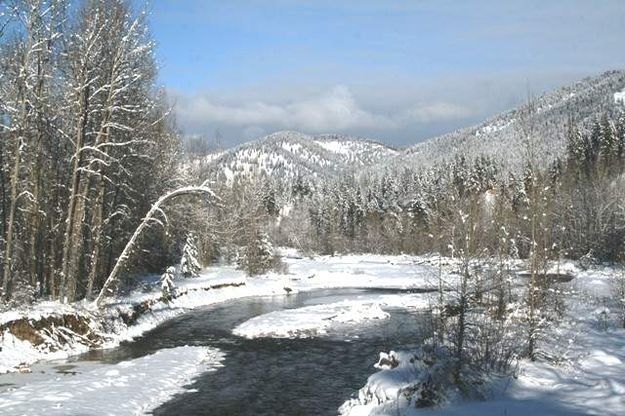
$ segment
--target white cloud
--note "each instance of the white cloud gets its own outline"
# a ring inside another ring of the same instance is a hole
[[[308,130],[343,130],[351,128],[392,128],[396,126],[393,119],[384,115],[371,113],[362,108],[356,101],[347,87],[343,86],[336,86],[330,91],[320,96],[310,98],[290,104],[287,108],[291,121],[294,125],[288,127],[300,128]]]
[[[263,100],[238,97],[220,100],[219,97],[210,97],[207,93],[188,96],[177,94],[176,111],[181,124],[188,133],[199,133],[209,130],[208,126],[239,131],[245,140],[265,133],[282,129],[290,129],[308,132],[332,132],[376,130],[393,131],[417,124],[454,120],[472,115],[470,108],[446,102],[428,101],[421,104],[414,104],[394,109],[382,106],[377,103],[378,111],[369,110],[355,98],[350,89],[343,85],[337,85],[321,93],[304,95],[287,102],[269,97]]]
[[[298,100],[283,104],[264,101],[242,102],[237,105],[229,104],[223,104],[204,95],[197,95],[193,97],[178,97],[177,113],[183,124],[199,125],[207,123],[225,124],[244,128],[266,126],[299,129],[314,131],[341,130],[357,127],[393,127],[395,123],[391,118],[381,115],[372,114],[360,107],[347,87],[343,86],[337,86],[320,95],[305,97]]]

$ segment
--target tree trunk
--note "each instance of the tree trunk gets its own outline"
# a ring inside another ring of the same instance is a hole
[[[5,235],[7,222],[6,213],[7,204],[6,197],[7,194],[6,189],[6,178],[4,168],[5,165],[3,148],[0,145],[0,201],[2,217],[0,219],[0,235]]]
[[[93,244],[93,247],[91,255],[90,267],[87,286],[85,296],[87,299],[91,298],[96,279],[98,275],[101,244],[103,220],[103,210],[105,187],[103,180],[99,177],[97,180],[97,195],[92,212],[91,227],[93,234],[92,240]]]
[[[65,302],[70,298],[75,297],[75,277],[69,274],[74,272],[72,263],[72,250],[78,250],[75,233],[77,219],[77,201],[79,197],[81,157],[81,153],[88,115],[88,103],[89,89],[87,86],[81,93],[80,101],[82,113],[77,128],[77,132],[74,144],[75,148],[71,180],[71,188],[69,200],[64,238],[62,261],[62,268],[59,287],[60,291],[59,296],[61,301]]]
[[[41,140],[42,142],[41,134],[38,134],[37,144],[33,170],[30,178],[33,185],[32,205],[30,219],[28,227],[29,251],[29,255],[28,259],[29,265],[29,278],[30,284],[34,287],[38,280],[37,272],[38,264],[42,259],[37,254],[38,243],[40,242],[39,237],[41,233],[40,228],[40,208],[39,203],[40,193],[41,163],[42,161],[40,156],[42,152]]]
[[[11,296],[11,292],[13,279],[12,270],[13,243],[14,235],[15,217],[18,195],[17,191],[21,164],[21,146],[23,142],[23,138],[19,137],[16,142],[15,153],[13,167],[11,174],[10,191],[10,198],[9,215],[7,227],[7,233],[4,254],[3,285],[3,291],[4,297],[8,300]]]

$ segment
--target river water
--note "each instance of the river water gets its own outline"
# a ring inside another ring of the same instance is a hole
[[[424,337],[427,319],[424,313],[402,309],[386,309],[391,318],[338,328],[321,337],[301,339],[284,339],[262,338],[250,340],[233,335],[232,330],[235,326],[255,316],[273,311],[334,302],[352,298],[366,298],[390,292],[384,291],[351,289],[347,290],[321,290],[280,296],[244,298],[193,311],[166,322],[138,339],[111,350],[90,353],[79,359],[116,362],[146,355],[161,349],[186,345],[215,346],[225,353],[224,367],[201,375],[181,394],[154,410],[154,415],[336,415],[338,407],[357,392],[373,371],[380,352],[399,347],[406,348],[418,345]]]

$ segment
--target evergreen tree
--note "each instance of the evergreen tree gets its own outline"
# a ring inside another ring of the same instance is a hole
[[[161,291],[163,299],[167,300],[167,301],[171,300],[174,294],[175,288],[174,280],[175,274],[175,267],[171,266],[166,269],[165,273],[161,274],[160,283]]]
[[[239,265],[247,274],[251,276],[263,274],[275,268],[278,264],[279,260],[275,254],[267,233],[257,230],[252,233],[252,237],[244,249],[239,261]]]
[[[183,277],[187,278],[192,277],[197,277],[201,270],[201,266],[197,258],[198,257],[197,238],[192,234],[188,234],[182,251],[182,255],[180,263],[180,271]]]

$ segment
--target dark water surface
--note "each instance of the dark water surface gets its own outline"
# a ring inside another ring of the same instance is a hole
[[[389,292],[350,289],[352,290],[323,290],[280,296],[240,299],[193,311],[167,322],[134,341],[113,349],[83,358],[114,362],[142,356],[160,349],[188,345],[214,346],[225,353],[224,367],[201,375],[181,393],[152,412],[159,415],[336,415],[338,407],[362,387],[371,373],[380,352],[399,347],[405,348],[418,344],[423,337],[425,316],[419,313],[396,309],[386,309],[392,316],[388,319],[368,322],[354,326],[341,328],[322,337],[303,339],[279,339],[263,338],[250,340],[233,335],[231,331],[237,325],[255,316],[277,310],[294,308]]]

